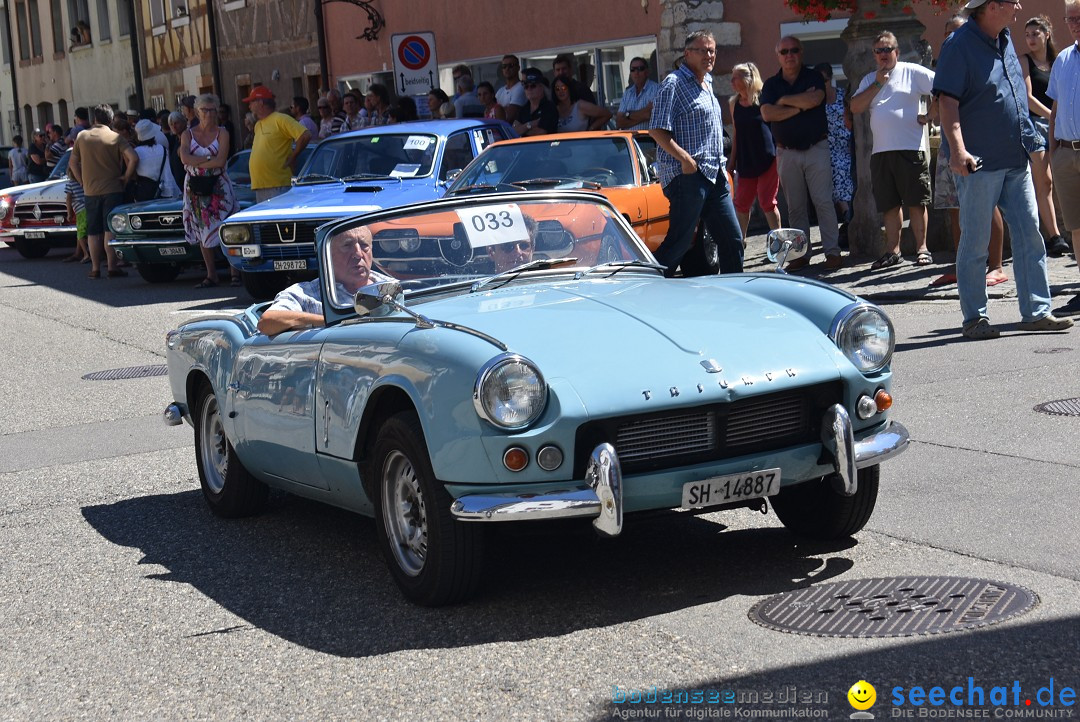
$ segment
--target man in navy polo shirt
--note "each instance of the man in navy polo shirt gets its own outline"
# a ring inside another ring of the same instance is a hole
[[[760,97],[762,119],[770,123],[774,140],[777,146],[778,172],[787,205],[791,225],[805,231],[809,237],[810,225],[806,200],[808,192],[814,205],[826,259],[824,265],[825,270],[839,269],[842,265],[837,219],[833,199],[832,170],[825,105],[825,84],[822,74],[805,66],[802,61],[802,45],[798,38],[787,36],[778,41],[776,49],[781,68],[779,73],[765,81]],[[788,270],[803,268],[810,262],[808,255],[788,263]]]
[[[723,169],[725,165],[722,144],[722,123],[720,105],[713,93],[711,72],[715,63],[716,43],[709,31],[695,31],[688,36],[684,44],[684,63],[664,79],[655,99],[650,125],[650,135],[658,142],[657,163],[663,191],[670,203],[670,223],[667,235],[654,254],[658,262],[667,267],[665,275],[672,276],[690,249],[699,220],[703,220],[716,245],[721,273],[737,273],[743,270],[743,251],[742,236]]]
[[[997,0],[969,0],[965,7],[971,18],[945,41],[936,70],[933,91],[938,95],[942,130],[951,150],[950,167],[956,176],[960,210],[961,239],[957,254],[957,273],[964,337],[976,340],[997,338],[1000,332],[989,323],[985,277],[991,218],[997,204],[1011,230],[1014,269],[1022,331],[1062,331],[1072,326],[1070,319],[1058,319],[1051,314],[1045,249],[1039,229],[1039,221],[1028,158],[1039,142],[1029,117],[1026,85],[1007,26],[1016,20],[1019,3]]]

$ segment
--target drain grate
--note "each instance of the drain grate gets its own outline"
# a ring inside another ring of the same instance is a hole
[[[119,380],[151,377],[168,375],[168,367],[164,364],[158,365],[148,365],[114,369],[90,373],[83,375],[81,379],[93,381],[114,380]]]
[[[1080,397],[1045,402],[1034,406],[1035,411],[1052,415],[1065,416],[1080,417]]]
[[[860,638],[897,637],[943,633],[989,625],[1027,612],[1039,602],[1035,592],[1014,584],[962,577],[897,577],[847,581],[813,586],[773,596],[758,603],[748,613],[752,621],[774,630],[815,636]]]

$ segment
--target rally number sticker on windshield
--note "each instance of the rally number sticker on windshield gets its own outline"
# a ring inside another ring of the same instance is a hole
[[[529,239],[529,234],[524,222],[524,218],[517,204],[500,204],[456,210],[463,225],[471,246],[475,248]]]
[[[390,173],[391,177],[411,178],[416,176],[420,169],[420,164],[412,164],[400,163]]]
[[[431,138],[427,136],[414,135],[408,137],[408,138],[403,145],[403,150],[425,150],[431,145]]]

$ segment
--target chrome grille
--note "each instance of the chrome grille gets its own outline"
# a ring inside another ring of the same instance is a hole
[[[54,223],[54,217],[63,216],[66,220],[67,214],[66,204],[53,202],[41,202],[39,203],[32,203],[16,204],[14,212],[14,216],[24,221]],[[40,220],[36,218],[34,211],[36,205],[39,208]]]
[[[323,220],[274,223],[261,223],[253,225],[255,241],[262,244],[313,244],[315,240],[315,229],[330,219]]]
[[[314,258],[315,254],[315,248],[311,243],[305,244],[290,244],[262,245],[262,257],[270,259],[287,259]]]
[[[181,209],[174,212],[158,213],[144,213],[132,214],[133,219],[136,215],[140,219],[142,224],[138,232],[155,231],[172,231],[184,234],[184,228],[183,219]]]
[[[628,463],[643,459],[653,459],[685,454],[709,451],[717,445],[717,429],[716,418],[713,413],[694,412],[680,415],[640,420],[625,424],[619,427],[616,438],[615,446],[621,462]]]
[[[799,393],[744,402],[734,409],[728,418],[725,433],[725,444],[730,447],[762,442],[778,438],[785,438],[798,433],[805,427],[806,418],[804,397]]]

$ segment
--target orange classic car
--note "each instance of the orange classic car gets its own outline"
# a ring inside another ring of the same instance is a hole
[[[669,224],[669,203],[653,170],[657,144],[646,131],[589,131],[537,136],[502,141],[491,145],[473,160],[454,180],[447,192],[447,197],[483,192],[529,189],[584,189],[599,192],[609,199],[631,225],[650,250],[655,251],[665,238]],[[715,247],[703,226],[699,226],[695,244],[682,263],[683,274],[689,276],[716,273],[718,268]]]

